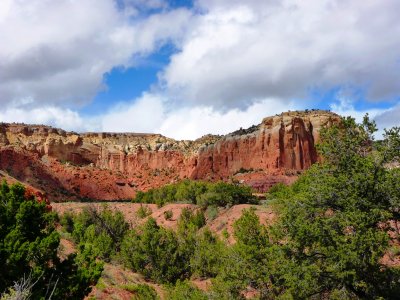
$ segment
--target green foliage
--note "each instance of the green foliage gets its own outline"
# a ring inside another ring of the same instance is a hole
[[[131,285],[127,285],[123,286],[124,289],[134,293],[132,300],[158,300],[159,298],[154,288],[146,284],[129,284]]]
[[[102,210],[99,211],[92,207],[86,207],[83,211],[73,218],[73,226],[72,237],[74,238],[75,242],[84,247],[90,247],[98,257],[106,261],[108,261],[118,253],[124,236],[128,230],[129,226],[125,220],[121,212],[113,212],[105,206]]]
[[[171,210],[168,210],[164,211],[164,216],[165,220],[171,220],[173,216],[173,212]]]
[[[197,234],[194,240],[194,249],[192,254],[190,257],[190,261],[191,271],[193,276],[201,278],[211,278],[217,276],[221,266],[222,260],[222,256],[225,250],[226,246],[219,239],[214,236],[208,228],[204,228],[206,229]]]
[[[167,290],[167,299],[172,300],[205,300],[209,299],[206,294],[199,289],[193,286],[190,282],[186,281],[182,281],[178,280],[175,285],[176,286],[170,286]]]
[[[367,299],[382,297],[386,299],[393,299],[400,293],[399,270],[382,266],[381,259],[389,247],[388,225],[389,220],[397,221],[400,195],[398,170],[388,168],[387,164],[398,158],[400,151],[398,147],[399,131],[395,129],[387,132],[385,140],[379,144],[372,143],[376,125],[366,117],[363,124],[358,124],[351,118],[344,118],[341,124],[324,129],[321,133],[322,142],[319,148],[324,158],[324,164],[315,165],[294,184],[290,187],[281,187],[269,194],[277,200],[277,205],[280,209],[280,221],[277,228],[285,242],[275,254],[279,257],[280,267],[273,270],[271,275],[285,293],[300,298],[306,298],[325,295],[333,298],[348,299],[352,298]]]
[[[125,265],[135,271],[141,273],[146,277],[161,283],[173,282],[180,278],[184,278],[189,268],[180,251],[178,240],[174,232],[158,226],[153,218],[150,218],[142,227],[137,230],[130,231],[125,237],[121,246],[121,257]]]
[[[155,189],[151,189],[146,192],[138,192],[134,200],[135,203],[154,203],[161,206],[167,203],[186,202],[197,204],[203,207],[207,207],[211,205],[216,206],[234,205],[244,203],[249,203],[254,204],[258,203],[257,198],[253,196],[251,188],[244,186],[222,182],[213,183],[185,180],[175,184],[168,185]]]
[[[212,221],[213,220],[218,216],[218,208],[215,206],[208,206],[205,212],[208,220]]]
[[[88,250],[84,252],[71,255],[61,262],[56,253],[61,239],[55,228],[56,215],[48,211],[44,202],[39,202],[32,196],[26,199],[24,186],[18,185],[8,186],[4,181],[0,188],[0,264],[2,268],[0,275],[0,291],[4,291],[22,278],[29,276],[34,284],[31,289],[32,297],[36,299],[43,297],[48,297],[53,290],[53,299],[75,298],[82,298],[90,292],[90,285],[95,284],[101,274],[102,265],[96,262],[92,252]]]
[[[144,275],[145,277],[161,283],[173,283],[180,279],[187,279],[195,272],[199,277],[208,274],[216,274],[216,266],[214,264],[218,259],[218,247],[223,247],[208,230],[200,233],[198,230],[205,225],[204,215],[202,211],[192,211],[188,209],[183,209],[178,224],[178,228],[176,232],[159,226],[153,218],[149,218],[145,224],[129,232],[124,239],[121,248],[120,257],[125,266]]]
[[[74,219],[73,221],[74,216],[73,214],[69,212],[66,212],[61,216],[59,221],[61,226],[63,227],[66,232],[71,233],[73,232],[74,226]]]
[[[234,224],[234,235],[238,245],[243,246],[249,247],[260,248],[268,246],[268,237],[264,226],[261,225],[258,216],[255,214],[254,209],[250,209],[246,210],[243,210],[242,215]]]
[[[261,225],[258,217],[252,208],[247,210],[243,210],[242,215],[234,224],[234,235],[236,240],[236,244],[222,252],[222,260],[219,271],[216,277],[213,281],[213,293],[217,299],[243,299],[242,291],[249,287],[254,288],[262,293],[262,295],[266,296],[271,294],[271,289],[265,281],[269,274],[269,262],[272,258],[272,250],[265,227]]]
[[[140,205],[140,206],[137,212],[136,213],[138,217],[142,219],[150,215],[151,215],[152,212],[150,208],[144,205]]]
[[[206,223],[205,217],[203,211],[199,210],[197,210],[194,212],[191,210],[187,208],[183,208],[181,212],[180,218],[178,222],[178,230],[184,230],[187,228],[192,226],[195,230],[197,230],[203,227]]]

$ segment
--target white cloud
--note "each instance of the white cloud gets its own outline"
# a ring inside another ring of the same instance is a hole
[[[68,109],[63,109],[58,107],[52,106],[45,107],[41,107],[28,109],[26,108],[20,108],[16,107],[10,108],[0,111],[0,120],[3,122],[10,122],[8,123],[16,122],[32,124],[42,124],[51,125],[55,127],[61,128],[65,130],[82,130],[99,129],[89,126],[91,125],[89,120],[83,120],[80,115],[76,112],[72,110]]]
[[[0,3],[0,103],[4,107],[15,101],[29,97],[41,104],[72,106],[88,103],[101,88],[103,75],[116,66],[130,66],[133,62],[133,57],[151,52],[163,42],[180,37],[191,14],[188,10],[163,11],[148,18],[133,20],[111,0],[83,0],[77,1],[61,0],[57,1],[45,0],[7,0]],[[157,5],[157,1],[153,1],[153,5]]]
[[[388,129],[397,126],[395,127],[400,127],[400,104],[397,104],[397,105],[391,108],[386,110],[375,117],[376,122],[380,125],[380,129],[384,129],[384,128]]]
[[[367,113],[371,119],[375,119],[378,115],[385,113],[388,109],[378,108],[373,108],[357,110],[354,105],[354,101],[350,99],[345,97],[339,97],[339,99],[331,104],[330,107],[332,111],[342,116],[350,116],[356,119],[357,122],[362,122],[363,118]]]
[[[213,134],[226,134],[234,131],[240,128],[247,128],[253,125],[260,124],[263,118],[269,116],[289,110],[293,110],[297,109],[297,105],[293,102],[285,103],[278,99],[266,99],[261,101],[254,103],[244,110],[234,108],[224,112],[218,111],[209,106],[187,108],[175,111],[166,118],[161,125],[159,130],[162,134],[173,137],[177,139],[194,139],[210,133]]]
[[[101,125],[102,131],[113,132],[122,132],[157,133],[157,129],[159,125],[163,120],[165,111],[163,104],[163,99],[155,95],[148,94],[144,94],[141,98],[137,99],[132,103],[122,103],[113,108],[113,109],[101,117]]]
[[[342,85],[350,85],[366,89],[368,99],[375,101],[398,96],[400,89],[400,56],[398,50],[400,46],[400,24],[398,17],[400,2],[396,0],[377,1],[373,0],[359,1],[355,0],[349,1],[329,0],[221,1],[200,0],[197,5],[205,12],[196,18],[192,28],[183,39],[180,52],[175,54],[162,76],[165,87],[171,94],[191,104],[211,105],[217,108],[245,107],[256,100],[271,97],[275,97],[283,99],[306,98],[309,89],[316,88],[328,89]]]
[[[380,139],[382,138],[384,133],[384,129],[388,129],[396,126],[400,126],[400,105],[398,104],[391,107],[385,108],[356,109],[354,105],[354,100],[347,95],[339,95],[335,102],[330,105],[331,110],[336,113],[342,116],[350,116],[356,119],[356,121],[360,123],[363,121],[363,117],[368,114],[370,118],[376,122],[378,129],[377,133],[375,134],[375,138]]]
[[[1,0],[0,8],[0,121],[50,124],[58,127],[82,131],[86,130],[156,132],[179,139],[195,138],[207,133],[225,133],[260,122],[263,117],[284,111],[311,107],[310,102],[295,99],[305,99],[312,88],[329,89],[343,85],[365,90],[369,100],[378,101],[400,95],[400,24],[398,17],[400,2],[396,0],[374,1],[302,0],[197,0],[195,9],[171,9],[165,0],[121,0],[125,8],[117,7],[115,0]],[[77,112],[78,107],[87,104],[100,89],[104,88],[102,80],[105,73],[118,66],[128,67],[134,65],[137,57],[148,55],[170,40],[178,50],[160,75],[160,83],[130,103],[120,103],[104,114],[87,119]],[[340,114],[355,116],[359,121],[367,111],[381,124],[399,125],[400,109],[398,105],[387,109],[356,110],[350,98],[342,95],[331,103],[331,108]]]
[[[252,125],[259,124],[264,117],[285,111],[289,109],[294,110],[299,107],[293,102],[286,104],[278,99],[266,99],[253,104],[245,110],[231,109],[223,113],[216,110],[210,106],[184,107],[178,109],[170,110],[166,99],[159,95],[153,94],[145,94],[141,97],[130,104],[121,104],[101,117],[101,127],[102,131],[120,132],[136,132],[159,133],[177,139],[195,139],[207,134],[226,134],[242,127],[246,128]]]

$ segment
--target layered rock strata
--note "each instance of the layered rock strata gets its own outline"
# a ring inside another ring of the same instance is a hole
[[[158,134],[118,133],[77,133],[40,125],[10,124],[0,123],[0,169],[4,173],[47,193],[51,200],[88,199],[114,200],[131,198],[137,190],[144,190],[185,178],[209,180],[226,179],[239,175],[242,182],[246,183],[246,177],[257,178],[258,191],[263,191],[277,181],[288,181],[282,177],[306,169],[318,160],[315,145],[319,138],[319,130],[323,127],[339,121],[341,117],[331,112],[319,111],[289,112],[266,118],[259,125],[246,129],[241,129],[225,136],[208,135],[193,141],[177,141]]]

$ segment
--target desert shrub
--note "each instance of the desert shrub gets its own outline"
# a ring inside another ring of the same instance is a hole
[[[136,213],[138,217],[142,219],[150,215],[151,215],[152,212],[150,208],[146,206],[142,205],[141,204],[137,212]]]
[[[69,212],[65,212],[60,218],[59,223],[60,221],[60,224],[66,232],[71,233],[73,232],[74,226],[74,219],[73,221],[74,216],[73,214]]]
[[[155,189],[151,189],[146,192],[138,192],[132,202],[139,203],[154,203],[161,206],[167,203],[176,202],[188,202],[199,205],[203,207],[207,207],[211,205],[218,206],[234,205],[236,204],[247,203],[256,204],[258,203],[258,199],[252,195],[252,191],[250,187],[222,182],[213,183],[185,180],[175,184],[168,185]]]
[[[109,209],[105,206],[99,211],[93,207],[87,207],[73,218],[74,223],[73,226],[72,237],[74,238],[75,242],[84,246],[90,244],[98,257],[108,262],[112,257],[116,255],[120,248],[121,242],[129,227],[128,223],[125,220],[122,213],[118,211],[114,212]]]
[[[261,225],[258,217],[252,209],[243,210],[241,217],[234,222],[234,236],[237,242],[232,246],[220,251],[219,266],[218,272],[213,282],[213,294],[218,299],[243,299],[242,291],[248,287],[261,291],[261,295],[265,297],[272,292],[265,283],[265,278],[269,277],[269,262],[274,260],[272,249],[265,226]]]
[[[202,194],[197,197],[197,204],[203,208],[206,208],[210,206],[216,207],[219,206],[224,206],[228,203],[231,203],[232,199],[228,194],[219,193],[211,191],[207,191],[206,193]]]
[[[165,220],[171,220],[173,216],[173,212],[171,210],[168,210],[164,211],[164,216]]]
[[[195,277],[206,278],[216,277],[218,273],[221,266],[223,253],[226,247],[217,237],[212,234],[210,230],[206,228],[206,229],[201,232],[199,232],[194,240],[194,249],[193,253],[190,257],[190,261],[191,271]]]
[[[158,300],[159,298],[155,289],[147,284],[131,284],[127,285],[122,286],[124,289],[133,293],[132,300]]]
[[[210,266],[216,261],[217,249],[221,246],[208,230],[206,234],[198,231],[205,223],[204,214],[200,211],[192,211],[184,208],[178,221],[178,228],[176,232],[159,226],[153,218],[149,218],[146,223],[141,226],[130,231],[125,237],[122,243],[120,257],[124,265],[129,268],[144,275],[145,277],[161,283],[174,283],[179,279],[183,280],[189,278],[193,272],[197,272],[201,276],[205,274],[214,274],[216,265]],[[196,258],[193,262],[193,267],[191,261],[192,257]],[[210,257],[206,257],[209,253]]]
[[[207,219],[211,221],[215,219],[218,215],[218,208],[215,206],[208,206],[205,213],[206,213]]]
[[[121,246],[121,258],[126,267],[143,274],[147,278],[163,283],[170,282],[175,282],[177,279],[186,277],[189,268],[188,264],[183,258],[179,250],[179,244],[176,235],[173,231],[158,226],[154,219],[150,218],[144,225],[137,229],[130,231],[125,237]]]
[[[56,254],[60,243],[60,237],[55,228],[56,215],[49,211],[44,201],[40,202],[32,196],[26,193],[25,188],[20,184],[9,186],[4,181],[0,188],[0,265],[2,269],[0,273],[0,293],[9,291],[18,293],[16,286],[23,278],[27,278],[33,283],[27,292],[34,299],[43,299],[52,295],[52,299],[82,298],[90,292],[91,286],[96,283],[102,272],[102,264],[97,262],[90,249],[70,255],[62,261]]]
[[[209,299],[206,293],[205,293],[196,287],[195,287],[188,281],[182,281],[178,280],[174,286],[169,286],[167,289],[167,298],[171,300],[205,300]]]
[[[193,211],[187,208],[183,208],[179,219],[178,222],[178,228],[186,228],[190,226],[192,226],[197,230],[203,227],[206,223],[204,212],[200,210]]]

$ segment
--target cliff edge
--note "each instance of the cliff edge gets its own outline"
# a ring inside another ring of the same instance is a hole
[[[12,178],[46,193],[51,201],[96,199],[101,200],[129,199],[139,190],[144,190],[187,178],[209,180],[227,180],[234,177],[244,183],[252,186],[261,192],[277,182],[288,182],[292,180],[290,174],[294,174],[309,167],[318,160],[315,145],[319,138],[319,132],[321,128],[340,121],[340,117],[334,113],[319,110],[288,112],[263,119],[261,124],[245,129],[240,129],[230,134],[222,136],[208,135],[194,141],[186,140],[179,141],[157,134],[127,133],[76,133],[41,125],[10,124],[0,123],[0,177]]]

